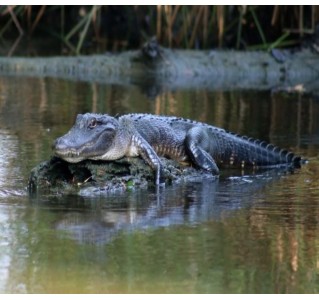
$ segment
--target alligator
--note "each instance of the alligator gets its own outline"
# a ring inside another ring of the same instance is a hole
[[[167,157],[180,162],[188,162],[215,175],[219,174],[219,166],[227,165],[241,168],[250,167],[256,168],[263,167],[279,167],[283,166],[300,167],[303,161],[300,156],[263,141],[229,132],[221,128],[215,127],[204,123],[178,117],[136,113],[113,117],[106,114],[85,113],[77,115],[75,123],[71,129],[64,135],[56,139],[53,145],[55,155],[70,163],[76,163],[86,159],[111,161],[126,157],[132,157],[139,156],[154,169],[156,185],[161,183],[164,176],[164,168],[159,156]]]

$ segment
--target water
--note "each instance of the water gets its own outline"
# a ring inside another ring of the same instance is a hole
[[[317,156],[319,145],[319,101],[311,96],[273,94],[269,92],[239,91],[224,92],[201,90],[163,91],[159,94],[150,87],[108,85],[43,78],[1,77],[0,85],[0,293],[180,293],[318,293],[319,279],[319,189],[318,185],[319,161]],[[76,114],[85,111],[115,113],[142,112],[175,115],[207,122],[235,132],[259,138],[290,149],[309,158],[311,162],[292,174],[275,170],[257,173],[224,170],[218,180],[199,180],[167,187],[157,192],[152,189],[109,194],[92,197],[45,195],[35,198],[29,198],[26,188],[30,170],[40,162],[50,158],[52,141],[67,131],[74,121]]]

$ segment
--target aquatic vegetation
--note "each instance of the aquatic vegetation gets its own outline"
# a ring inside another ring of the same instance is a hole
[[[22,37],[26,37],[31,40],[41,37],[50,38],[60,42],[62,53],[71,54],[83,54],[89,52],[119,51],[138,47],[151,37],[156,36],[157,40],[164,46],[172,48],[206,49],[216,48],[257,49],[268,49],[297,45],[303,36],[315,33],[315,23],[319,18],[319,10],[317,6],[256,6],[238,5],[226,6],[216,5],[212,6],[204,5],[175,5],[115,6],[109,5],[65,6],[61,5],[51,6],[12,5],[0,7],[0,43],[5,44],[10,43],[11,47],[8,56],[13,54]]]

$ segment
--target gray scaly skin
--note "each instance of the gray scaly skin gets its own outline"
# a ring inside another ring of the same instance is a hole
[[[163,174],[163,166],[158,156],[165,156],[181,162],[189,161],[197,166],[218,176],[219,172],[218,165],[231,165],[243,168],[247,166],[257,167],[262,166],[292,166],[299,167],[302,159],[292,153],[261,141],[237,135],[207,124],[186,119],[175,117],[146,114],[132,114],[124,115],[118,118],[103,114],[87,113],[83,115],[79,114],[74,125],[69,132],[55,141],[54,146],[55,155],[68,162],[75,163],[86,159],[110,161],[119,159],[125,156],[129,157],[140,156],[156,171],[156,184],[159,184]]]

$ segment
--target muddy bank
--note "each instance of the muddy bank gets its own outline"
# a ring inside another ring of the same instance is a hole
[[[124,158],[119,160],[107,162],[86,160],[82,162],[73,164],[62,160],[56,157],[53,157],[49,160],[41,163],[32,169],[29,180],[28,189],[30,194],[45,193],[60,195],[71,194],[75,194],[85,196],[89,196],[136,189],[154,187],[155,185],[155,172],[140,158]],[[198,170],[188,166],[183,166],[172,160],[161,158],[163,164],[165,168],[165,184],[176,183],[183,181],[192,181],[205,178],[215,178],[214,176],[204,171]]]
[[[302,51],[274,50],[270,52],[262,51],[213,51],[173,50],[160,47],[155,41],[150,41],[140,50],[124,52],[116,55],[111,54],[70,57],[59,57],[37,58],[0,57],[0,75],[29,76],[44,76],[65,78],[75,80],[94,81],[112,84],[120,84],[125,85],[146,83],[150,86],[158,86],[164,89],[176,89],[203,88],[224,90],[235,89],[283,89],[294,90],[296,86],[298,90],[315,91],[319,85],[319,54],[308,49],[303,49]]]

